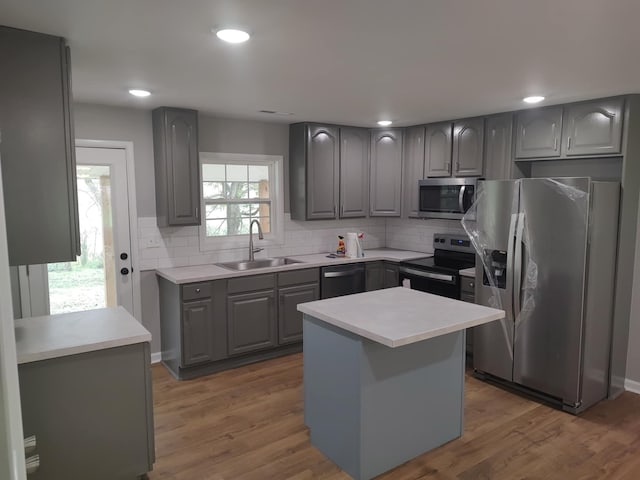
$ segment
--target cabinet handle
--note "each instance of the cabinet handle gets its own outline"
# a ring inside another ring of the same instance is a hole
[[[456,172],[460,172],[460,163],[458,162],[456,162]]]
[[[445,169],[446,171],[450,171],[450,163],[446,162],[448,163],[445,163]]]
[[[197,206],[195,209],[195,217],[198,218],[199,209]]]
[[[200,293],[201,291],[201,289],[200,288],[196,288],[195,291],[196,293]]]
[[[558,149],[557,148],[558,139],[556,136],[554,139],[554,148],[553,146],[554,151]]]
[[[344,205],[341,205],[340,210],[340,217],[343,217],[344,215]]]
[[[469,285],[471,288],[474,288],[475,286],[474,282],[470,282]]]
[[[567,146],[567,150],[570,150],[571,148],[571,143],[572,137],[570,136],[568,137]]]

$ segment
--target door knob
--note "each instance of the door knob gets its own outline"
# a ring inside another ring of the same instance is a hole
[[[128,275],[129,273],[129,269],[125,267],[121,269],[120,272],[123,275]]]

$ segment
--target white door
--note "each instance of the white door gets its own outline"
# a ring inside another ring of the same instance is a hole
[[[8,256],[1,174],[0,177],[0,478],[10,480],[26,480],[24,446],[17,366],[16,350]]]
[[[79,221],[82,254],[76,261],[20,268],[20,287],[22,303],[22,317],[73,312],[121,305],[134,316],[134,298],[131,251],[130,210],[127,152],[125,148],[108,148],[97,146],[82,146],[76,148]]]

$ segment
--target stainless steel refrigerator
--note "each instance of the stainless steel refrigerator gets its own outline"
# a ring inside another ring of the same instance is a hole
[[[511,181],[487,181],[479,183],[479,193],[475,208],[476,222],[462,220],[478,252],[476,268],[476,302],[505,309],[507,318],[474,329],[474,369],[478,375],[500,380],[561,405],[567,412],[578,413],[607,396],[612,323],[620,189],[619,183],[593,181],[589,178],[542,178]]]

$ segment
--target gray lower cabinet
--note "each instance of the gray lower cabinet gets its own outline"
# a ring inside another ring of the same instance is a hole
[[[253,292],[228,295],[227,300],[228,346],[229,355],[237,355],[277,346],[277,323],[275,294],[275,288]]]
[[[200,301],[186,302],[183,303],[183,310],[182,321],[183,325],[182,348],[182,366],[190,366],[205,362],[212,361],[214,356],[213,351],[212,316],[212,301],[209,299]]]
[[[424,178],[425,150],[425,126],[408,127],[405,132],[404,145],[403,168],[403,201],[402,212],[404,217],[419,217],[419,196],[418,181]]]
[[[384,262],[384,288],[391,288],[399,286],[399,268],[397,264],[389,262]]]
[[[447,177],[451,175],[452,152],[452,129],[453,127],[451,122],[444,122],[435,124],[427,125],[425,137],[425,163],[424,178],[435,177]]]
[[[463,176],[482,176],[483,173],[484,153],[483,147],[484,143],[484,118],[473,118],[471,119],[459,120],[454,123],[453,130],[453,175],[458,177]]]
[[[370,216],[400,216],[401,212],[403,133],[402,129],[371,130],[370,189]]]
[[[563,141],[563,154],[567,156],[594,155],[606,155],[617,154],[621,152],[624,102],[624,98],[618,97],[616,98],[604,99],[567,105],[564,112]]]
[[[0,63],[2,71],[0,75],[0,150],[10,265],[42,264],[75,260],[80,253],[76,176],[75,145],[71,100],[70,55],[63,38],[0,26]]]
[[[542,108],[522,111],[517,113],[516,140],[516,146],[515,155],[516,159],[546,158],[559,157],[561,150],[561,133],[563,113],[563,106],[554,106]]]
[[[28,478],[35,480],[50,480],[91,478],[97,480],[131,480],[145,474],[152,469],[155,458],[153,412],[149,343],[130,345],[22,364],[18,367],[24,436],[36,436],[36,452],[40,458],[40,467]]]
[[[513,159],[512,147],[513,123],[513,114],[508,113],[487,117],[485,121],[485,177],[489,180],[511,179],[511,170]]]
[[[161,107],[154,110],[152,114],[156,194],[156,213],[158,226],[176,226],[201,225],[200,201],[200,169],[198,149],[198,113],[194,110],[165,107]]]
[[[384,277],[385,273],[384,268],[384,262],[380,261],[374,262],[365,262],[365,285],[366,291],[371,291],[378,290],[384,288]]]
[[[318,283],[308,284],[279,288],[278,293],[278,342],[280,345],[289,343],[302,341],[303,328],[302,327],[302,313],[297,310],[297,304],[313,301],[320,298],[320,289]]]
[[[366,217],[369,209],[369,130],[362,128],[356,128],[340,127],[340,179],[339,184],[340,210],[339,214],[340,218]]]
[[[367,262],[365,265],[365,280],[366,291],[372,291],[386,288],[390,288],[399,286],[399,268],[397,264],[390,262],[377,261],[375,262]]]

